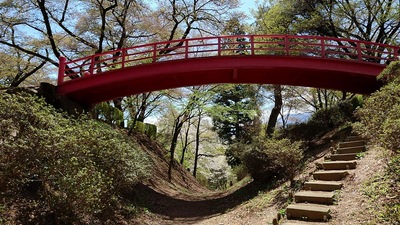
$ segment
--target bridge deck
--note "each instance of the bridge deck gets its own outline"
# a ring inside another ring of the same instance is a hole
[[[399,47],[353,40],[312,36],[266,35],[246,35],[238,36],[211,37],[160,42],[107,52],[68,62],[64,58],[60,58],[58,89],[59,94],[66,95],[82,103],[91,104],[124,96],[151,91],[187,86],[221,83],[245,83],[278,84],[315,87],[359,93],[369,93],[374,91],[381,85],[376,80],[376,76],[381,72],[389,60],[398,60]]]

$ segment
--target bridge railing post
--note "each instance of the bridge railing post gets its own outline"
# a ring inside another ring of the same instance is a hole
[[[157,60],[157,45],[155,42],[153,45],[153,57],[152,55],[153,62],[154,64]]]
[[[122,59],[121,62],[121,68],[125,68],[125,62],[126,58],[125,60],[126,54],[126,50],[124,49],[120,50],[122,51],[121,54]]]
[[[325,40],[324,37],[321,37],[320,41],[321,47],[321,57],[324,58],[326,57],[326,51],[325,47],[326,48],[325,44]]]
[[[287,35],[286,34],[284,40],[285,48],[286,56],[289,56],[289,39]]]
[[[218,47],[217,45],[218,51],[218,56],[221,56],[221,37],[218,37]]]
[[[59,59],[59,64],[58,75],[58,79],[57,84],[60,85],[64,82],[65,69],[66,65],[66,57],[62,56],[60,56]]]
[[[89,74],[92,75],[94,75],[95,59],[97,58],[95,56],[97,55],[92,55],[91,58],[91,62],[89,70]]]
[[[358,40],[356,43],[357,43],[357,50],[358,60],[361,61],[362,61],[362,53],[361,44]]]
[[[251,48],[251,55],[255,55],[255,46],[254,39],[254,35],[252,35],[250,36]]]
[[[188,59],[189,57],[189,46],[188,45],[189,43],[187,39],[185,41],[185,59]]]

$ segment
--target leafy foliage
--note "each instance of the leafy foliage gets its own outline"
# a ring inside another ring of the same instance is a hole
[[[359,98],[355,98],[351,101],[345,101],[338,104],[329,108],[322,109],[313,114],[307,122],[290,125],[283,132],[284,136],[289,138],[292,140],[312,140],[317,137],[318,137],[326,132],[343,125],[343,124],[354,121],[353,111],[354,113],[355,108],[361,104],[358,99]]]
[[[124,121],[123,120],[123,112],[120,110],[114,107],[108,103],[107,102],[103,102],[98,104],[94,107],[94,112],[93,112],[97,117],[97,119],[101,120],[109,124],[117,125]]]
[[[363,107],[358,110],[356,114],[359,117],[360,121],[354,125],[354,129],[359,133],[369,138],[371,142],[386,148],[390,151],[384,154],[389,160],[385,174],[367,183],[363,190],[365,195],[369,197],[373,206],[377,216],[375,222],[381,224],[400,224],[400,203],[399,199],[400,181],[399,177],[400,171],[400,143],[399,139],[400,131],[400,117],[399,113],[400,107],[400,71],[399,62],[392,62],[379,76],[380,79],[387,83],[385,86],[365,100]]]
[[[153,139],[155,139],[157,134],[157,126],[152,124],[140,122],[141,121],[138,121],[135,123],[135,127],[132,129],[134,130],[141,133],[145,134]]]
[[[257,20],[258,25],[274,31],[282,33],[313,34],[325,36],[353,38],[361,40],[375,41],[381,43],[395,43],[399,41],[398,38],[400,30],[399,21],[400,21],[398,12],[400,5],[397,1],[389,0],[382,0],[374,1],[370,0],[358,1],[338,1],[316,0],[303,1],[293,0],[273,0],[271,6],[265,7],[260,7]],[[266,16],[262,16],[262,11],[270,11]],[[385,24],[392,24],[386,27]]]
[[[386,83],[394,82],[399,83],[400,83],[400,61],[395,61],[393,62],[392,62],[379,74],[378,79]]]
[[[252,141],[252,137],[259,134],[261,129],[260,121],[259,117],[260,111],[258,104],[258,95],[256,87],[253,85],[247,85],[241,84],[239,85],[230,84],[218,86],[215,97],[213,101],[215,104],[210,112],[213,120],[214,128],[223,143],[230,145],[224,154],[227,156],[228,164],[235,167],[241,163],[240,158],[237,157],[234,152],[236,147],[231,145],[238,142],[248,143]]]
[[[252,136],[248,131],[249,127],[254,125],[257,117],[259,113],[259,109],[257,103],[257,91],[254,85],[240,85],[228,84],[219,86],[219,90],[216,90],[216,96],[214,100],[215,105],[211,112],[213,120],[214,126],[220,138],[225,142],[229,144],[240,141],[250,141]]]
[[[356,114],[360,119],[360,121],[354,125],[354,129],[361,134],[367,137],[372,141],[394,151],[400,149],[400,141],[397,139],[400,132],[400,118],[399,114],[400,106],[400,85],[393,82],[385,86],[378,91],[372,94],[369,98],[365,100],[364,107],[359,109]]]
[[[2,181],[0,185],[1,194],[5,196],[16,196],[29,190],[33,196],[39,196],[39,203],[48,206],[47,213],[55,213],[54,217],[66,224],[81,220],[84,217],[100,215],[116,205],[119,193],[124,189],[133,185],[148,176],[150,163],[145,154],[137,148],[136,144],[128,137],[121,132],[103,123],[85,118],[73,119],[64,116],[45,104],[43,100],[28,94],[2,94],[0,101],[0,140],[1,144],[0,159],[0,177]],[[32,190],[32,184],[36,184],[36,189]],[[40,217],[45,215],[34,215]]]
[[[244,145],[238,144],[243,152],[240,157],[247,169],[255,180],[264,180],[270,178],[275,175],[286,175],[291,181],[294,177],[296,171],[299,167],[303,156],[303,150],[300,148],[301,142],[292,142],[288,139],[274,139],[256,138],[252,145]]]

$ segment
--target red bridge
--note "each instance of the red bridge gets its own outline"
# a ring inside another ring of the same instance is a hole
[[[92,104],[124,96],[158,90],[188,86],[221,83],[242,83],[275,84],[314,87],[346,91],[356,93],[370,93],[381,87],[376,77],[390,61],[399,60],[400,47],[376,43],[339,38],[311,36],[272,35],[244,35],[236,36],[205,37],[154,43],[115,50],[70,61],[61,56],[58,78],[58,93],[69,97],[81,103]]]

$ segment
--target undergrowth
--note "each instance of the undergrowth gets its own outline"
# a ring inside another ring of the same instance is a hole
[[[400,170],[400,155],[398,154],[391,158],[388,162],[387,168],[383,174],[379,174],[374,177],[366,182],[363,187],[363,194],[368,197],[369,201],[370,209],[369,207],[370,212],[374,217],[373,221],[371,221],[371,224],[375,224],[400,225],[400,176],[399,178]]]
[[[49,106],[41,99],[27,93],[13,94],[1,93],[0,100],[0,204],[0,214],[1,222],[7,224],[82,224],[86,223],[95,224],[103,224],[104,220],[114,220],[109,213],[124,208],[120,195],[122,191],[134,185],[149,175],[150,162],[144,153],[133,140],[124,133],[107,125],[84,116],[73,119]]]
[[[371,213],[376,217],[372,224],[390,224],[396,225],[400,224],[400,143],[399,139],[400,129],[400,62],[393,62],[380,74],[379,79],[387,84],[376,92],[371,95],[365,102],[364,107],[357,110],[357,115],[360,120],[354,127],[357,132],[365,137],[369,138],[370,142],[382,147],[384,154],[388,161],[385,173],[375,177],[367,182],[363,189],[364,193],[369,199],[371,206]]]

